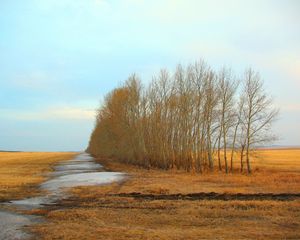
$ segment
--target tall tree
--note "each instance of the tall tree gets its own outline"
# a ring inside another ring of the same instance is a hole
[[[219,137],[221,138],[222,135],[224,163],[225,167],[225,172],[228,173],[229,171],[227,156],[227,149],[229,133],[229,132],[232,126],[233,128],[234,108],[234,98],[237,87],[237,83],[236,82],[233,78],[230,69],[223,68],[219,74],[219,92],[218,90],[219,95],[221,108],[220,111],[220,133]],[[220,138],[219,141],[220,143]]]
[[[222,170],[221,159],[221,150],[224,159],[225,173],[229,172],[228,151],[231,147],[230,171],[233,171],[233,157],[236,146],[240,146],[241,158],[241,172],[244,167],[244,156],[246,156],[248,173],[251,173],[250,153],[256,145],[272,140],[269,129],[277,113],[276,109],[272,108],[272,101],[265,93],[259,75],[251,70],[246,72],[239,104],[235,104],[237,84],[230,70],[225,68],[217,73],[201,60],[185,68],[179,64],[173,76],[166,70],[161,70],[159,74],[154,77],[149,86],[144,87],[136,74],[131,75],[123,85],[107,94],[104,101],[97,114],[96,124],[90,139],[88,150],[91,154],[115,158],[122,162],[139,165],[147,168],[152,167],[164,169],[174,168],[200,172],[214,169],[217,152],[219,161],[219,169]]]
[[[275,119],[278,114],[278,109],[274,108],[272,104],[272,99],[266,93],[263,86],[263,83],[258,73],[253,71],[252,69],[249,69],[245,72],[244,87],[242,91],[244,100],[243,114],[244,122],[246,133],[245,145],[247,169],[247,173],[251,173],[250,152],[255,145],[260,145],[270,141],[274,140],[274,136],[270,132],[272,123]]]

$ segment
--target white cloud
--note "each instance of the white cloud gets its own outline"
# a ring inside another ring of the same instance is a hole
[[[77,107],[61,107],[57,108],[51,108],[46,111],[42,113],[42,115],[44,118],[45,119],[77,119],[94,119],[95,115],[95,110],[90,109],[86,109]]]
[[[47,73],[46,72],[37,70],[32,72],[19,74],[13,77],[12,82],[16,87],[32,89],[39,89],[37,90],[43,89],[48,87],[50,83],[54,80],[54,77],[52,77]]]
[[[299,112],[300,114],[300,104],[296,103],[292,104],[290,103],[286,103],[288,104],[279,104],[280,109],[284,111],[297,112]]]
[[[56,107],[50,107],[45,109],[39,110],[0,110],[0,114],[1,118],[4,118],[14,120],[29,120],[27,121],[36,120],[93,120],[95,117],[96,112],[94,109],[90,109],[79,107],[62,106],[58,106]]]

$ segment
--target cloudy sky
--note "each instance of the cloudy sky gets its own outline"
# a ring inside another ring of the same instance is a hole
[[[0,149],[13,150],[40,150],[47,151],[70,150],[82,150],[86,148],[94,123],[95,110],[98,106],[105,93],[117,86],[132,72],[138,73],[146,83],[151,79],[151,75],[163,67],[174,69],[177,63],[185,64],[203,58],[213,67],[217,69],[224,65],[233,67],[237,75],[242,75],[245,68],[250,66],[260,72],[265,82],[265,86],[274,98],[276,106],[280,107],[281,113],[274,129],[281,139],[276,144],[289,145],[300,145],[300,1],[296,0],[266,1],[258,0],[224,1],[210,0],[204,1],[194,0],[15,0],[0,0]]]

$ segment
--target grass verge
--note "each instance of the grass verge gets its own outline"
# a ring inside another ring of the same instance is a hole
[[[38,189],[37,190],[37,185],[44,181],[46,177],[44,174],[52,171],[51,167],[58,162],[64,160],[72,159],[72,158],[79,153],[61,152],[0,152],[0,202],[16,199],[20,199],[34,196],[40,193]]]

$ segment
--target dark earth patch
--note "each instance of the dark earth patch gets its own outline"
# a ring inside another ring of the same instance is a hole
[[[109,194],[109,196],[126,197],[131,197],[136,199],[151,200],[189,200],[193,201],[198,200],[223,200],[221,201],[238,200],[248,201],[257,200],[264,200],[287,201],[291,201],[300,199],[300,193],[282,193],[278,194],[268,193],[256,193],[252,194],[238,193],[237,194],[221,193],[212,192],[208,193],[202,192],[198,193],[182,194],[143,194],[136,192],[131,193]]]

